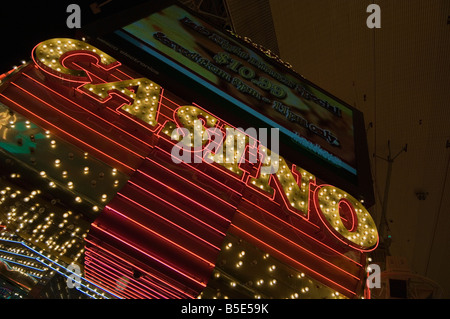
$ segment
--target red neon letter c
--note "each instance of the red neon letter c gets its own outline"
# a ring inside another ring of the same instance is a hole
[[[88,55],[95,57],[99,66],[106,70],[109,70],[121,64],[110,56],[97,48],[82,41],[74,39],[62,38],[56,38],[44,41],[37,45],[33,50],[32,57],[36,65],[42,70],[48,74],[57,78],[66,80],[70,82],[86,83],[90,82],[87,74],[82,70],[71,69],[64,66],[64,61],[67,57],[75,54]]]

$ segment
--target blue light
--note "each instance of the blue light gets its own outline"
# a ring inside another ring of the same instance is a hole
[[[8,251],[0,249],[0,252],[2,252],[18,256],[32,259],[35,259],[35,257],[31,256],[24,255]]]
[[[7,260],[0,258],[1,261],[3,261],[8,264],[11,263],[18,265],[22,267],[24,267],[28,268],[42,272],[46,270],[36,268],[34,267],[19,263],[14,261],[8,260]]]
[[[48,257],[40,253],[36,250],[29,246],[24,242],[17,241],[13,240],[4,239],[0,239],[0,241],[4,241],[9,242],[20,244],[40,256],[70,273],[82,279],[91,285],[103,291],[120,299],[122,299],[122,298],[109,291],[106,290],[88,280],[73,272],[68,270],[65,266],[61,265]],[[39,257],[35,257],[34,259],[39,262],[43,264],[67,278],[74,280],[68,276],[70,275],[65,274],[58,270],[54,268],[50,265],[39,259]],[[101,295],[100,293],[87,286],[79,281],[80,285],[96,294]],[[94,297],[93,297],[89,294],[88,293],[78,289],[81,292],[93,298],[96,298]],[[32,258],[32,257],[27,256],[27,257]]]

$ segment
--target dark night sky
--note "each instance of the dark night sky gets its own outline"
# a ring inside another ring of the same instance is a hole
[[[78,1],[74,0],[32,1],[9,0],[0,2],[1,49],[0,74],[10,70],[14,65],[18,65],[23,60],[29,60],[31,51],[35,45],[44,40],[56,37],[75,37],[75,29],[69,29],[65,23],[70,13],[66,13],[68,4],[78,4],[81,9],[81,25],[82,27],[91,22],[105,16],[122,10],[146,1],[140,0],[128,0],[124,1],[114,0],[92,0]],[[94,15],[90,7],[91,4],[102,4],[100,13]]]
[[[29,60],[32,48],[41,41],[52,37],[71,36],[74,34],[73,30],[67,28],[66,21],[68,14],[66,13],[67,1],[54,2],[49,5],[44,2],[39,1],[9,1],[1,3],[1,17],[0,21],[2,42],[1,63],[0,72],[2,73],[11,69],[15,65],[19,65],[21,60]]]

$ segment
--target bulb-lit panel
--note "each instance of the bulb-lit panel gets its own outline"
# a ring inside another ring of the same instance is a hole
[[[82,215],[71,210],[66,210],[55,202],[49,206],[44,196],[39,190],[30,192],[18,187],[12,186],[1,187],[0,192],[1,196],[0,205],[1,209],[0,214],[0,218],[6,221],[6,229],[11,232],[18,234],[23,238],[46,250],[52,254],[68,261],[80,261],[84,248],[84,239],[89,228],[89,223],[83,220]]]
[[[84,249],[84,239],[91,223],[127,180],[127,176],[98,160],[47,131],[35,125],[22,116],[2,106],[0,113],[1,150],[0,157],[5,164],[1,171],[0,190],[0,218],[7,231],[18,234],[25,239],[67,262],[81,262]]]
[[[212,299],[326,299],[340,299],[346,297],[334,290],[316,281],[303,272],[295,269],[281,262],[272,256],[249,243],[228,233],[226,238],[216,264],[213,275],[204,291],[200,294],[199,298]]]
[[[15,160],[19,162],[19,166],[25,171],[29,171],[39,178],[33,179],[34,185],[40,186],[44,189],[57,189],[67,193],[71,197],[74,204],[89,206],[93,213],[101,210],[118,190],[124,185],[128,177],[116,169],[105,164],[84,151],[74,146],[48,131],[37,126],[18,113],[13,112],[4,106],[0,106],[0,117],[4,119],[0,127],[0,142],[2,147],[1,151],[4,155],[15,157],[7,162]],[[21,178],[29,178],[33,176],[20,174],[12,168],[9,177],[17,181]]]

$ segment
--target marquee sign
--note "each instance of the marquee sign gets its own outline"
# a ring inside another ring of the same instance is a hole
[[[200,132],[213,128],[225,133],[234,126],[208,111],[208,105],[189,103],[153,81],[128,68],[108,54],[88,43],[74,39],[50,39],[37,45],[32,52],[33,62],[8,76],[1,88],[0,101],[14,111],[30,119],[33,123],[111,167],[113,176],[121,176],[94,206],[83,201],[97,215],[86,238],[84,276],[126,298],[195,298],[205,289],[225,249],[223,245],[227,236],[234,236],[268,254],[280,262],[343,295],[351,298],[360,296],[364,286],[366,254],[378,246],[378,234],[373,219],[363,204],[344,190],[329,184],[302,168],[302,163],[292,163],[277,153],[277,162],[269,160],[272,151],[242,131],[243,139],[234,141],[244,146],[233,150],[232,155],[237,161],[218,161],[215,155],[208,161],[174,162],[171,155],[180,142],[174,133],[184,129],[194,137],[194,123],[203,123]],[[44,172],[41,176],[62,187],[64,192],[73,195],[81,206],[82,198],[75,196],[77,189],[60,176],[51,176],[52,172]],[[191,147],[192,156],[196,157],[213,144],[225,142],[209,140]],[[127,284],[118,290],[117,285],[125,276]],[[273,173],[265,173],[264,168],[275,166]],[[56,170],[65,165],[58,158]],[[89,167],[84,167],[84,174],[89,174]],[[248,160],[252,154],[257,161]],[[223,148],[221,155],[229,154]],[[274,95],[280,94],[275,88]]]

